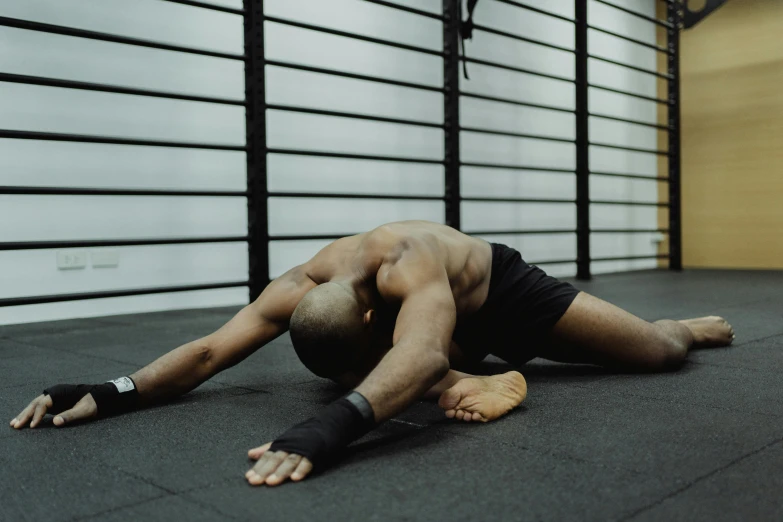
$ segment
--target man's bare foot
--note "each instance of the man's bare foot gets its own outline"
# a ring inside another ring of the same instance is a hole
[[[527,391],[525,378],[518,372],[512,371],[501,375],[471,377],[462,379],[453,386],[442,393],[439,400],[439,406],[445,410],[447,418],[455,418],[468,422],[474,421],[487,422],[500,417],[518,405],[525,399]]]
[[[690,329],[692,333],[695,347],[717,347],[726,346],[732,343],[735,337],[734,331],[730,324],[723,318],[716,316],[709,316],[700,318],[678,321]]]

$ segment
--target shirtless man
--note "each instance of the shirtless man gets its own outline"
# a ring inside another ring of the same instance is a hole
[[[681,365],[691,347],[730,345],[735,335],[729,323],[718,317],[650,323],[547,275],[538,268],[525,263],[515,249],[474,238],[442,225],[418,221],[386,224],[369,232],[337,240],[309,260],[273,281],[262,294],[215,333],[177,348],[130,376],[99,385],[59,385],[49,388],[10,422],[13,428],[36,427],[47,412],[55,415],[54,426],[124,411],[189,392],[217,373],[234,365],[289,329],[299,359],[315,374],[334,380],[353,391],[271,442],[249,451],[249,457],[258,461],[245,475],[250,485],[278,485],[289,479],[299,481],[337,455],[345,446],[423,397],[437,398],[447,417],[469,422],[494,420],[518,405],[526,397],[526,382],[518,371],[484,378],[460,372],[491,353],[518,366],[537,356],[560,362],[595,364],[622,371],[664,371]]]

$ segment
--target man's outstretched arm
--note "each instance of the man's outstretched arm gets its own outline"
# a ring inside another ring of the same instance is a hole
[[[225,325],[214,333],[176,348],[130,376],[134,381],[140,405],[169,399],[190,391],[217,373],[236,364],[284,332],[287,328],[291,314],[305,293],[316,285],[307,275],[304,267],[296,267],[274,281],[268,286],[257,300],[242,309]],[[35,399],[10,422],[11,426],[18,429],[26,426],[35,427],[55,405],[51,395],[42,394]],[[72,407],[60,411],[53,422],[58,426],[79,420],[85,420],[95,417],[100,413],[92,394],[82,393]]]
[[[316,285],[306,274],[303,268],[297,267],[271,282],[256,301],[246,306],[219,330],[205,337],[182,346],[166,354],[131,376],[134,380],[144,401],[154,401],[174,397],[188,392],[218,373],[237,364],[287,330],[289,321],[294,309],[305,294]]]

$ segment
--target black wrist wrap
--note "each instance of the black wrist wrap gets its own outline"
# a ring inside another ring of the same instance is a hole
[[[136,407],[139,402],[139,394],[134,382],[130,377],[123,377],[116,380],[96,385],[78,384],[80,385],[61,384],[50,387],[43,391],[43,395],[50,395],[54,405],[47,412],[55,415],[72,408],[87,394],[91,394],[97,406],[98,416],[108,416],[128,411]]]
[[[334,458],[349,444],[374,428],[375,422],[373,410],[366,398],[356,391],[331,404],[322,410],[314,417],[295,426],[276,439],[270,447],[270,451],[283,451],[300,455],[308,459],[315,465],[323,465]]]

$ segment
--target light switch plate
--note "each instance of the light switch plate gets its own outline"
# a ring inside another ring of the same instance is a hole
[[[59,270],[80,269],[86,268],[87,263],[87,251],[82,251],[71,250],[69,251],[57,251],[57,266]]]
[[[100,250],[98,251],[91,251],[90,254],[92,266],[95,268],[111,268],[119,266],[119,251],[115,250]]]

